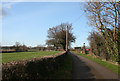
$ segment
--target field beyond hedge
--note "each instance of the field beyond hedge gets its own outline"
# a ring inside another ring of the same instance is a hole
[[[21,52],[7,53],[2,53],[2,63],[5,63],[17,60],[20,60],[34,58],[41,57],[51,55],[53,55],[60,52],[61,51],[42,51],[38,52]]]

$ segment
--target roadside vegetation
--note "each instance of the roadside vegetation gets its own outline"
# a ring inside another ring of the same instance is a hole
[[[38,52],[21,52],[7,53],[2,53],[2,63],[5,63],[13,61],[18,60],[26,59],[37,58],[50,55],[53,55],[60,52],[61,51],[42,51]]]
[[[119,70],[120,68],[120,66],[112,64],[106,61],[102,61],[102,59],[96,58],[92,56],[89,55],[91,54],[85,54],[77,53],[77,55],[79,55],[89,59],[103,66],[117,74],[120,74]],[[74,53],[75,53],[75,52],[74,51]]]
[[[17,80],[26,79],[30,80],[28,79],[47,79],[45,80],[49,79],[47,80],[52,79],[71,79],[72,77],[72,60],[71,56],[65,53],[61,53],[60,55],[56,55],[55,57],[51,57],[37,58],[33,58],[26,60],[21,60],[5,63],[4,62],[2,67],[3,67],[2,73],[4,74],[2,76],[5,81],[6,79],[9,80],[15,79]],[[9,76],[10,75],[12,76]]]
[[[119,17],[118,17],[120,12],[119,9],[119,2],[87,2],[85,5],[84,10],[85,8],[86,15],[89,21],[90,22],[88,22],[90,26],[96,28],[94,31],[92,31],[88,37],[88,39],[90,46],[91,52],[95,55],[101,57],[102,59],[106,59],[108,61],[118,62],[120,65],[120,60],[119,56],[120,50],[120,31],[119,33],[120,29],[119,22]]]
[[[56,73],[51,76],[51,78],[56,79],[72,79],[72,57],[70,55],[66,55],[64,63],[62,66]]]

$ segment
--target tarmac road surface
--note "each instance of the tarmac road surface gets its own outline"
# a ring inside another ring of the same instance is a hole
[[[108,80],[113,79],[118,80],[118,75],[116,74],[104,67],[99,64],[88,59],[79,55],[76,55],[69,52],[69,53],[73,60],[73,64],[72,68],[73,66],[72,75],[72,79],[94,79],[92,80],[99,79],[110,79]]]

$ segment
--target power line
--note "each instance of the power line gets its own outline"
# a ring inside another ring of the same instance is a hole
[[[78,21],[81,17],[82,15],[83,17],[84,12],[75,20],[74,20],[72,24],[73,24]]]

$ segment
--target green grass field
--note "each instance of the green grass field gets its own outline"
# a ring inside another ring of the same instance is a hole
[[[32,58],[36,58],[44,56],[53,55],[60,52],[61,51],[42,51],[38,52],[21,52],[7,53],[2,53],[2,63],[5,63],[17,60],[28,59]]]
[[[93,61],[94,61],[99,64],[103,66],[117,74],[120,74],[119,70],[120,68],[120,66],[115,65],[104,61],[101,60],[103,59],[95,58],[94,57],[87,55],[89,54],[85,55],[87,54],[83,54],[77,53],[77,55],[80,55]],[[75,52],[74,51],[74,53],[75,53]]]

